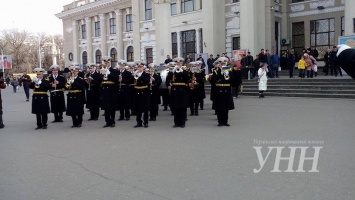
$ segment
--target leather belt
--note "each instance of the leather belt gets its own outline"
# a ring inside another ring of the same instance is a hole
[[[47,92],[35,91],[34,90],[33,94],[47,94]]]
[[[183,86],[187,86],[187,84],[185,83],[172,83],[172,85],[178,85]]]
[[[76,93],[83,92],[81,90],[70,90],[69,93]]]
[[[148,86],[134,86],[134,89],[144,89],[148,88]]]
[[[230,87],[232,85],[228,84],[217,84],[214,86],[223,87]]]
[[[116,84],[112,81],[104,81],[100,84]]]

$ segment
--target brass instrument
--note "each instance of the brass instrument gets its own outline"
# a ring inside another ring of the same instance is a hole
[[[223,75],[225,80],[229,80],[230,78],[229,73],[230,67],[228,66],[222,66],[221,68],[221,72]]]
[[[140,77],[142,73],[141,74],[138,70],[134,72],[134,79],[136,79],[136,80]]]
[[[151,72],[150,75],[150,90],[152,90],[152,85],[154,72]]]
[[[68,89],[71,89],[71,85],[74,81],[74,77],[70,75],[72,74],[71,73],[69,74],[70,76],[71,77],[67,78],[66,86],[64,86]]]
[[[40,86],[41,82],[41,80],[39,80],[36,76],[33,80],[33,82],[35,83],[35,87],[37,90]]]
[[[176,66],[175,71],[176,73],[180,73],[184,70],[179,66]]]
[[[195,73],[193,73],[192,76],[190,84],[190,89],[193,90],[196,88],[197,83]]]
[[[108,79],[108,70],[106,66],[104,65],[100,65],[101,68],[100,71],[101,74],[104,75],[103,80],[107,81]]]
[[[122,71],[119,75],[119,89],[121,89],[122,79]]]

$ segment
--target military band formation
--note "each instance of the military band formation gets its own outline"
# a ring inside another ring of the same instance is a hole
[[[63,122],[63,113],[72,118],[72,128],[80,128],[83,122],[84,106],[90,111],[89,121],[97,121],[100,115],[100,109],[104,111],[105,123],[104,127],[115,127],[116,121],[116,111],[120,111],[118,121],[129,120],[132,115],[136,115],[136,124],[134,128],[142,127],[147,128],[150,121],[156,121],[160,104],[164,105],[164,112],[169,106],[174,119],[173,128],[179,127],[184,128],[187,120],[187,109],[190,108],[190,116],[199,116],[199,106],[202,110],[206,95],[204,85],[206,80],[210,82],[212,106],[218,119],[218,126],[230,126],[228,122],[228,112],[235,108],[231,92],[231,83],[234,79],[230,75],[230,66],[228,66],[228,58],[222,57],[215,61],[213,71],[206,76],[200,61],[190,63],[186,66],[182,66],[184,58],[176,58],[171,62],[163,66],[162,70],[158,71],[154,63],[147,65],[143,61],[127,62],[123,60],[119,60],[116,66],[111,67],[111,57],[103,57],[101,65],[88,64],[88,72],[83,75],[78,64],[72,64],[69,68],[70,72],[66,76],[59,74],[59,66],[55,65],[51,66],[48,78],[43,77],[44,70],[40,68],[33,69],[36,75],[29,87],[33,89],[32,104],[32,113],[36,114],[37,124],[37,129],[47,129],[48,113],[54,113],[54,123]],[[66,106],[64,92],[68,90]]]

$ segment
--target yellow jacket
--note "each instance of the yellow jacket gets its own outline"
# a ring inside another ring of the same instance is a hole
[[[306,67],[306,63],[304,59],[300,59],[298,63],[298,69],[305,69]]]

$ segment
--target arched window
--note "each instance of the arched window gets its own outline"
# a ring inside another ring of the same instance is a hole
[[[85,50],[82,54],[82,59],[83,69],[86,70],[87,58],[87,53]]]
[[[96,64],[100,64],[101,62],[101,51],[100,50],[96,50],[95,54],[95,58]]]
[[[116,66],[117,62],[117,50],[114,48],[112,48],[110,52],[111,60],[111,66]]]
[[[127,49],[127,61],[129,62],[133,62],[134,60],[134,53],[132,45],[131,47],[130,45]]]

